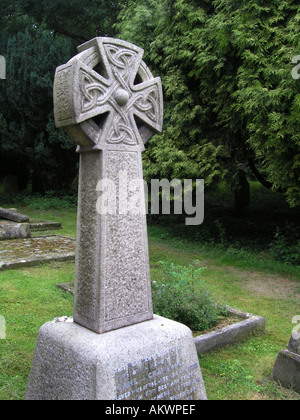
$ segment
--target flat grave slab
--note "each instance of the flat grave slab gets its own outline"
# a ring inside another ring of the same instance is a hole
[[[0,241],[4,240],[13,239],[25,239],[31,237],[31,232],[50,231],[63,229],[61,223],[57,222],[46,221],[38,219],[31,218],[22,214],[18,213],[17,209],[6,209],[0,208]]]
[[[62,225],[60,222],[56,222],[46,221],[38,219],[30,219],[30,226],[31,232],[39,231],[58,230],[62,229]]]
[[[38,237],[23,239],[19,239],[4,241],[0,241],[0,271],[27,266],[32,266],[37,265],[43,262],[58,261],[75,261],[76,240],[72,238],[58,235],[51,235],[53,236]]]
[[[31,234],[30,228],[30,224],[28,223],[17,223],[12,221],[1,219],[0,220],[0,241],[5,240],[21,238],[30,238]]]
[[[3,219],[13,221],[17,223],[28,223],[30,218],[28,216],[18,213],[14,208],[12,212],[10,209],[5,209],[0,207],[0,218]]]

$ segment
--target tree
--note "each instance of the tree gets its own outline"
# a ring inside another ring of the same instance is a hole
[[[204,177],[207,186],[223,181],[234,187],[239,183],[239,164],[244,163],[264,185],[283,192],[291,205],[300,204],[300,132],[299,128],[300,86],[299,81],[292,78],[292,58],[300,52],[299,21],[299,8],[295,0],[253,0],[217,0],[213,2],[202,0],[142,0],[138,2],[133,1],[123,11],[118,26],[119,36],[147,48],[147,62],[163,80],[166,102],[166,123],[163,135],[152,138],[146,156],[146,174],[150,177],[164,176],[173,177]]]
[[[11,171],[18,175],[23,187],[32,171],[33,189],[37,191],[64,189],[68,188],[76,173],[77,157],[73,143],[62,130],[55,130],[53,118],[53,101],[52,94],[54,74],[56,67],[68,61],[76,52],[75,46],[96,36],[115,36],[114,23],[122,5],[126,4],[128,0],[71,0],[67,2],[63,0],[15,0],[2,0],[0,15],[0,54],[5,56],[7,64],[7,80],[0,85],[0,177]]]
[[[115,36],[114,25],[121,7],[126,5],[127,0],[50,0],[16,0],[12,3],[11,0],[2,0],[0,21],[1,27],[11,32],[21,31],[28,27],[28,22],[34,24],[51,31],[56,35],[62,35],[73,40],[77,43],[82,43],[96,36]]]

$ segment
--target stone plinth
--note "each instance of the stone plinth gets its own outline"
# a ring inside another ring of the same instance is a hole
[[[26,399],[31,400],[197,400],[206,399],[206,395],[196,350],[191,331],[185,326],[161,317],[155,316],[153,320],[99,335],[75,323],[70,319],[64,319],[43,325],[39,332]]]

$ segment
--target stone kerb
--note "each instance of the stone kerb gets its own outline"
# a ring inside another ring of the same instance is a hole
[[[227,306],[228,314],[230,316],[234,316],[241,319],[241,321],[234,324],[200,336],[195,338],[195,344],[199,355],[223,348],[237,343],[245,339],[251,335],[260,333],[265,331],[266,322],[264,317],[258,316],[242,311]]]

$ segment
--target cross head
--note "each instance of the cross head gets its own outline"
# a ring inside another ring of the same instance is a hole
[[[155,132],[161,131],[163,122],[163,96],[160,78],[154,78],[146,65],[142,60],[144,51],[140,48],[127,42],[110,38],[96,38],[78,47],[79,53],[65,65],[58,68],[56,73],[54,90],[55,120],[57,127],[65,127],[71,136],[80,147],[79,151],[104,149],[107,145],[124,146],[139,146],[142,151],[145,144]]]

